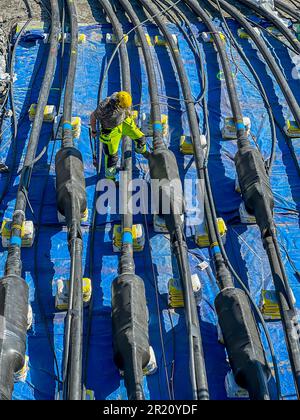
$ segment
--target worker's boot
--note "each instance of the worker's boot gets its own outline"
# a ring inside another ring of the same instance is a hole
[[[117,184],[116,180],[117,170],[118,154],[113,155],[109,155],[105,154],[105,175],[106,179],[109,179],[113,181]]]
[[[135,152],[141,154],[145,154],[147,150],[146,141],[145,137],[142,137],[142,138],[135,141]]]

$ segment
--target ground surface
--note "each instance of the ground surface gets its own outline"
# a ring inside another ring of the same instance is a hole
[[[16,22],[26,20],[31,14],[34,20],[41,20],[45,21],[49,20],[50,0],[0,0],[0,8],[1,12],[0,17],[0,55],[6,57],[7,37]],[[97,22],[104,23],[106,20],[104,15],[99,5],[99,0],[76,0],[78,19],[80,23],[93,23]],[[184,11],[191,21],[197,18],[195,16],[185,5],[179,5],[184,8]],[[1,98],[5,93],[5,87],[3,87],[3,83],[0,83],[0,104],[1,102]],[[292,5],[299,4],[300,9],[300,0],[287,0],[287,3]],[[116,4],[116,9],[121,11],[121,8],[117,0],[111,0],[112,3]],[[137,0],[130,1],[135,5],[136,4],[135,10],[139,9]],[[232,4],[239,5],[239,1],[230,0]],[[139,11],[142,21],[145,17],[142,11]],[[0,67],[6,67],[2,60]],[[211,12],[214,13],[215,9],[211,7]],[[239,6],[241,8],[247,12],[246,8]]]
[[[1,15],[0,16],[0,26],[3,25],[6,27],[12,21],[20,19],[24,19],[28,16],[29,8],[31,8],[35,19],[48,19],[48,15],[46,9],[49,5],[49,0],[0,0]],[[76,0],[79,21],[87,23],[98,21],[103,21],[103,16],[99,7],[99,0]],[[300,2],[297,0],[287,1],[288,4],[298,3],[300,8]],[[239,4],[239,2],[231,0],[231,4]]]

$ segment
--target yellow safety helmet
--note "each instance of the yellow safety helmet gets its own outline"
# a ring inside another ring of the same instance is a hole
[[[131,107],[132,105],[132,98],[130,94],[128,92],[124,91],[119,91],[117,95],[117,98],[119,102],[120,107],[126,109]]]

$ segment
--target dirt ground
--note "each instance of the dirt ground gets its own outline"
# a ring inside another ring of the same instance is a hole
[[[0,28],[4,26],[5,30],[13,20],[23,20],[27,18],[29,14],[29,10],[31,9],[35,20],[46,20],[49,18],[46,7],[50,8],[49,4],[49,0],[0,0],[0,8],[1,12],[0,17]],[[99,6],[99,0],[76,0],[78,18],[79,22],[86,23],[103,22],[105,20]],[[300,9],[300,0],[291,0],[293,1],[285,0],[293,6],[293,3],[299,4]],[[232,4],[238,5],[240,1],[230,0]],[[111,3],[118,3],[113,0],[111,0]],[[139,3],[134,0],[133,3]]]
[[[0,55],[5,56],[7,43],[7,36],[15,23],[19,21],[26,21],[31,14],[34,20],[43,21],[49,20],[50,0],[0,0]],[[105,23],[106,19],[102,10],[101,9],[99,0],[76,0],[78,19],[79,23]],[[179,4],[183,9],[191,21],[197,19],[193,13],[183,4]],[[138,6],[139,0],[131,0],[135,10],[137,10],[142,20],[146,17]],[[110,0],[111,3],[115,5],[115,8],[118,13],[123,14],[122,8],[117,0]],[[243,11],[247,11],[247,8],[241,6],[239,1],[230,0],[231,4],[238,5]],[[285,1],[293,6],[298,3],[300,10],[300,0],[287,0]],[[202,3],[207,6],[207,1]],[[211,11],[213,14],[214,10],[212,7]]]

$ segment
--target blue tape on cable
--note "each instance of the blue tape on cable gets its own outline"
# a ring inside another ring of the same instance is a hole
[[[260,301],[262,288],[273,288],[268,258],[264,250],[259,230],[256,226],[244,225],[239,222],[240,195],[234,191],[235,167],[228,157],[236,154],[236,142],[221,142],[219,124],[228,109],[226,87],[215,77],[221,71],[209,44],[203,44],[206,61],[208,84],[217,88],[210,90],[208,105],[213,139],[209,161],[212,188],[218,212],[228,224],[226,247],[229,258],[243,278],[251,284],[251,292],[256,301]],[[97,214],[94,253],[95,297],[94,301],[88,363],[88,387],[94,391],[96,400],[125,400],[126,390],[113,361],[111,343],[111,286],[118,273],[119,255],[112,252],[111,240],[112,224],[120,222],[120,215],[112,213],[110,202],[106,214]],[[25,278],[30,290],[30,298],[33,302],[39,286],[41,303],[48,315],[53,313],[53,296],[56,292],[58,280],[68,273],[70,260],[65,231],[57,226],[56,192],[52,180],[52,169],[46,188],[46,198],[42,206],[42,216],[37,247],[27,248],[22,254]],[[108,46],[101,41],[107,32],[113,32],[110,24],[103,27],[94,25],[80,28],[87,37],[87,44],[80,45],[74,92],[74,111],[83,120],[82,140],[77,144],[85,162],[89,214],[93,213],[96,181],[94,169],[90,163],[90,146],[87,128],[91,111],[96,108],[100,75],[106,62]],[[33,304],[36,329],[28,334],[28,352],[33,363],[26,382],[15,383],[13,400],[54,400],[56,392],[56,373],[54,356],[62,366],[64,318],[55,314],[48,331],[55,350],[54,355],[42,326],[44,322],[37,305]],[[275,207],[279,239],[285,246],[293,263],[300,271],[300,234],[299,223],[300,199],[299,174],[283,134],[279,129],[275,160],[276,169],[271,173],[271,180],[275,195]],[[149,326],[150,341],[159,362],[162,358],[161,337],[157,312],[156,292],[151,281],[154,263],[155,276],[160,293],[167,295],[169,279],[178,277],[178,267],[171,262],[170,239],[162,234],[156,234],[149,217],[149,236],[145,248],[135,260],[135,273],[144,280],[150,321]],[[228,365],[224,351],[217,341],[217,324],[213,306],[216,294],[216,278],[209,280],[207,271],[201,272],[204,283],[201,307],[202,339],[212,400],[226,400],[227,394],[224,386]],[[27,139],[30,126],[26,113],[21,112],[36,101],[43,71],[39,71],[40,65],[45,67],[49,44],[41,42],[29,46],[21,42],[16,49],[15,71],[19,76],[15,82],[16,94],[16,109],[20,120],[18,137]],[[184,313],[178,312],[169,314],[167,302],[163,298],[160,314],[163,325],[163,339],[168,340],[173,331],[181,338],[176,343],[176,379],[173,384],[176,399],[192,399],[189,372],[188,336],[186,332]],[[259,145],[264,156],[269,156],[272,134],[268,120],[264,120],[266,109],[263,101],[243,74],[237,73],[236,81],[242,92],[244,114],[251,118],[254,132],[260,132]],[[183,158],[179,151],[178,138],[188,127],[187,114],[178,107],[170,107],[167,113],[170,127],[170,145],[178,162],[181,179],[197,179],[196,165],[191,165],[189,155]],[[258,56],[250,43],[242,43],[248,58],[254,58],[255,67],[264,86],[270,93],[272,109],[282,126],[289,117],[282,92],[266,71],[265,62]],[[145,104],[140,112],[147,112],[149,97],[145,64],[137,48],[130,48],[130,64],[133,81],[132,90],[133,102]],[[291,396],[295,393],[281,324],[275,322],[270,330],[280,368],[280,374],[283,394]],[[180,96],[180,87],[169,56],[164,49],[156,49],[158,91],[171,97]],[[199,96],[199,76],[193,53],[183,35],[176,26],[170,25],[172,33],[177,34],[179,47],[194,97]],[[53,168],[51,153],[45,153],[33,172],[29,198],[38,213],[49,166]],[[194,215],[190,210],[186,216],[188,224],[186,231],[189,248],[189,262],[193,273],[199,273],[199,262],[210,261],[212,253],[220,250],[200,249],[194,245],[192,227]],[[144,379],[145,400],[169,399],[168,384],[163,369],[158,369],[156,374]],[[292,78],[290,58],[285,48],[275,48],[296,99],[300,101],[299,79]],[[12,164],[9,119],[4,119],[2,130],[1,156],[8,164]],[[116,59],[112,64],[105,94],[110,95],[120,90],[119,63]],[[11,221],[14,211],[15,185],[10,185],[7,199],[0,203],[1,217]],[[83,266],[88,270],[91,249],[90,218],[83,226]],[[286,263],[287,277],[300,309],[300,284],[292,264]],[[48,146],[54,126],[44,124],[40,137],[40,147]],[[142,165],[134,165],[134,178],[144,178],[148,170],[145,158],[140,157]],[[48,103],[59,107],[60,90],[51,88]],[[6,249],[0,248],[0,271],[5,272]],[[295,150],[296,157],[300,156],[300,140],[294,139],[292,146]],[[206,28],[200,23],[191,23],[195,32],[203,32]],[[154,26],[148,24],[146,29],[151,37],[159,34]],[[54,86],[60,87],[60,65],[54,79]],[[24,158],[26,148],[18,142],[18,152]],[[0,191],[4,190],[7,179],[0,176]],[[227,21],[236,34],[239,27],[234,21]],[[135,215],[135,223],[144,223],[144,215]],[[167,364],[172,364],[173,352],[166,352]],[[132,29],[124,19],[123,24],[126,31]],[[199,113],[199,122],[203,128],[203,113]],[[194,197],[193,187],[186,195]],[[152,121],[150,125],[158,124],[161,128],[160,121]],[[241,63],[241,69],[247,71],[247,66]],[[212,264],[208,272],[214,274]],[[36,270],[38,278],[32,275]],[[13,175],[17,176],[17,166]],[[102,167],[101,178],[105,174]]]
[[[153,125],[153,129],[155,130],[162,131],[162,124],[156,123],[154,124]]]
[[[236,123],[236,129],[239,130],[245,130],[245,126],[244,123]]]
[[[214,246],[211,250],[213,254],[214,255],[218,253],[221,253],[219,246]]]
[[[64,123],[63,125],[63,129],[68,129],[72,130],[72,125],[69,123]]]
[[[22,241],[20,237],[15,236],[11,237],[10,244],[11,245],[19,245],[17,246],[21,247]]]
[[[133,243],[133,239],[132,234],[131,232],[124,232],[122,238],[122,243],[132,244]]]

